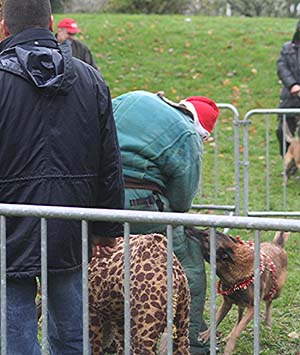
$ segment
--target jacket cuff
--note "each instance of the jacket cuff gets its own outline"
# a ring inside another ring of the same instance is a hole
[[[93,236],[110,237],[115,238],[124,236],[123,235],[124,229],[123,224],[119,223],[111,222],[93,222],[91,226],[91,231]]]

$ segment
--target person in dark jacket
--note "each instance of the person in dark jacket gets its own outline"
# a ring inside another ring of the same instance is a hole
[[[291,41],[284,43],[277,61],[277,70],[278,76],[282,83],[282,89],[281,91],[279,108],[300,108],[300,34],[300,21],[296,25],[296,30]],[[286,127],[283,127],[283,115],[278,115],[278,126],[276,132],[279,143],[280,153],[283,157],[296,131],[299,136],[300,115],[294,114],[286,115]],[[283,147],[283,132],[285,132],[286,140],[286,148]]]
[[[61,43],[67,40],[71,42],[72,53],[74,57],[75,57],[91,65],[96,69],[98,69],[91,52],[89,48],[83,43],[75,38],[75,35],[80,32],[77,23],[73,19],[69,18],[64,18],[58,23],[57,28],[57,34],[56,36],[59,43]]]
[[[52,31],[53,25],[49,0],[5,0],[2,26],[6,37],[0,44],[0,202],[5,203],[122,209],[124,204],[124,186],[120,161],[120,154],[109,89],[99,72],[85,63],[73,57],[68,42],[59,46]],[[48,276],[49,343],[52,355],[82,354],[83,341],[82,330],[82,292],[81,221],[49,219],[47,226],[48,243],[47,248]],[[41,276],[41,251],[40,220],[36,218],[15,218],[9,217],[6,224],[7,247],[7,355],[40,355],[40,349],[37,339],[37,318],[35,300],[37,289],[36,278]],[[122,224],[98,221],[89,224],[89,256],[90,258],[92,243],[114,248],[116,237],[122,235]]]
[[[219,110],[214,101],[206,97],[194,96],[187,98],[179,103],[175,103],[165,97],[162,91],[156,94],[144,91],[132,91],[117,97],[112,100],[121,153],[125,185],[125,209],[173,212],[187,212],[191,206],[199,187],[203,145],[203,141],[208,139],[218,116]],[[174,228],[173,239],[174,252],[182,265],[187,276],[191,295],[190,320],[189,335],[191,351],[191,355],[203,355],[209,353],[209,344],[202,344],[198,339],[199,334],[208,328],[203,316],[206,294],[206,277],[204,260],[198,240],[185,230],[183,226]],[[162,233],[166,232],[166,225],[149,224],[131,224],[131,233],[136,234],[145,234],[153,232]]]

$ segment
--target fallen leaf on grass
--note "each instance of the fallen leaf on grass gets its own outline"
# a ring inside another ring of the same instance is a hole
[[[226,79],[222,81],[222,84],[225,86],[230,84],[230,80],[228,79]]]
[[[226,187],[226,191],[230,192],[231,191],[235,191],[235,187]]]
[[[300,333],[295,331],[294,331],[288,334],[288,336],[289,338],[294,339],[300,339]],[[297,355],[296,353],[295,355]]]

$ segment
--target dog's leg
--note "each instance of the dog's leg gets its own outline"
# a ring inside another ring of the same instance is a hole
[[[239,324],[243,316],[243,314],[245,307],[239,306],[238,307],[238,316],[237,321],[233,329]],[[224,339],[227,341],[228,341],[231,334],[231,333]]]
[[[238,306],[238,317],[236,326],[239,322],[240,322],[243,316],[243,314],[245,307],[241,306]]]
[[[230,334],[224,351],[224,355],[232,355],[236,342],[241,333],[246,327],[249,322],[253,317],[254,313],[254,307],[250,307],[247,312],[237,325],[233,328]]]
[[[272,324],[272,301],[266,301],[265,317],[264,322],[266,326],[271,328]]]
[[[223,298],[222,304],[220,306],[217,312],[216,317],[216,328],[217,328],[231,308],[233,303],[227,298]],[[198,340],[204,343],[205,343],[209,340],[210,334],[210,328],[205,331],[199,334],[198,336]]]
[[[288,182],[287,181],[292,174],[293,166],[294,168],[295,164],[293,153],[293,142],[292,142],[289,147],[289,148],[286,153],[284,159],[285,168],[286,172],[286,177],[285,175],[286,181],[284,182]]]

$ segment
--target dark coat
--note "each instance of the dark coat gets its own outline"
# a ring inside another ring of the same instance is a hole
[[[277,70],[278,76],[282,83],[282,88],[280,98],[280,108],[300,108],[300,98],[291,94],[290,91],[291,87],[296,84],[300,85],[300,46],[299,39],[297,40],[295,39],[300,37],[298,28],[292,41],[287,42],[282,46],[281,52],[277,61]]]
[[[28,29],[1,42],[0,47],[0,203],[7,203],[110,208],[122,209],[124,202],[123,181],[120,162],[120,156],[109,91],[101,75],[90,66],[72,57],[70,46],[66,44],[59,46],[51,31],[40,29]],[[36,218],[7,218],[7,268],[9,277],[32,277],[40,274],[40,220]],[[48,219],[48,272],[72,270],[81,268],[81,221],[67,221],[55,219]],[[122,232],[121,224],[105,222],[96,222],[90,225],[89,231],[96,235],[111,237],[119,236]]]
[[[71,41],[72,55],[77,58],[91,65],[96,69],[98,70],[97,66],[95,62],[91,52],[87,46],[85,44],[78,40],[75,39]]]

